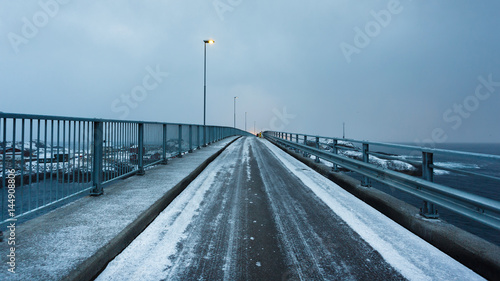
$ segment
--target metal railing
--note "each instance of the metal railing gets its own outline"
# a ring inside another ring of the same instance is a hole
[[[158,164],[166,164],[169,158],[180,157],[184,154],[229,136],[250,134],[241,130],[229,127],[166,123],[62,117],[0,113],[0,189],[2,193],[0,217],[0,228],[13,219],[17,219],[86,192],[95,196],[103,194],[103,185],[134,174],[143,175],[146,167]],[[203,139],[205,129],[207,138]]]
[[[439,205],[456,213],[497,229],[500,230],[500,201],[495,200],[434,182],[435,171],[439,170],[464,175],[472,175],[499,184],[500,179],[497,175],[487,174],[448,167],[433,160],[435,155],[443,156],[464,157],[471,159],[493,161],[496,165],[500,164],[500,156],[494,155],[464,152],[440,149],[435,149],[405,145],[354,140],[283,132],[268,131],[264,133],[264,137],[301,152],[306,156],[314,155],[317,163],[320,158],[332,163],[332,171],[338,171],[342,168],[358,173],[362,176],[361,186],[371,186],[371,180],[375,180],[389,186],[417,197],[423,200],[423,205],[421,209],[421,215],[428,218],[437,218],[438,214],[435,205]],[[407,157],[386,153],[371,151],[371,147],[396,149],[410,152]],[[402,165],[409,164],[408,169],[402,171],[384,164],[395,163]],[[393,162],[382,161],[376,162],[377,158],[391,161]]]

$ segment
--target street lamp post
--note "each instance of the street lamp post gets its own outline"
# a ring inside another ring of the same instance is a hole
[[[215,41],[211,39],[207,40],[204,40],[204,111],[203,130],[203,147],[206,147],[207,143],[206,134],[206,47],[207,43],[210,44],[216,43],[215,42]]]
[[[247,112],[245,112],[245,131],[247,131]]]
[[[234,128],[236,128],[236,99],[239,97],[235,96],[234,99]]]

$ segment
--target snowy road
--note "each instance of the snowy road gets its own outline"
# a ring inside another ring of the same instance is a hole
[[[178,198],[174,200],[136,240],[109,264],[96,280],[403,280],[481,280],[479,276],[346,192],[339,187],[264,140],[253,138],[241,138],[230,146],[195,179]]]

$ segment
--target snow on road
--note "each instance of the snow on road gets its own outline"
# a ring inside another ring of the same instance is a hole
[[[266,141],[255,138],[241,138],[231,145],[198,176],[125,250],[110,263],[96,280],[324,280],[357,280],[361,279],[380,280],[480,280],[479,276],[370,207]]]
[[[270,143],[266,141],[266,145],[278,159],[338,215],[355,231],[376,250],[397,270],[405,277],[411,280],[481,280],[482,278],[469,269],[436,248],[366,204],[332,182]]]

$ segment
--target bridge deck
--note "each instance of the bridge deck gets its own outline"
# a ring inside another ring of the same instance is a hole
[[[17,226],[15,231],[16,263],[15,274],[7,271],[7,254],[12,246],[7,244],[7,236],[0,245],[1,260],[0,280],[61,280],[70,275],[81,272],[90,259],[94,258],[99,254],[107,255],[118,248],[109,244],[120,235],[130,230],[130,226],[145,214],[163,196],[209,158],[213,156],[226,145],[236,138],[232,137],[186,155],[182,158],[177,158],[170,160],[168,165],[155,167],[146,171],[146,175],[141,177],[137,176],[118,181],[105,188],[103,196],[95,197],[85,197],[59,208],[49,213],[26,222]],[[90,270],[97,267],[89,264]]]
[[[309,280],[313,279],[340,280],[399,280],[403,279],[420,280],[476,280],[481,278],[468,269],[321,176],[264,140],[253,138],[241,138],[231,145],[190,184],[185,191],[168,206],[144,232],[103,271],[97,280]]]

